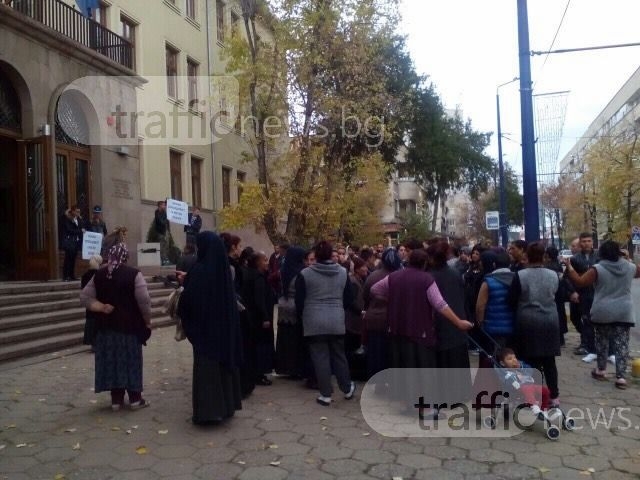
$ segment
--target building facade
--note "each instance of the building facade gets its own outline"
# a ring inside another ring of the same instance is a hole
[[[173,198],[201,207],[204,229],[216,228],[216,212],[228,203],[238,202],[238,183],[256,175],[242,160],[245,147],[232,127],[222,143],[212,134],[212,122],[225,109],[215,82],[209,79],[225,72],[221,52],[224,46],[224,31],[240,17],[237,5],[219,0],[102,0],[95,9],[82,12],[74,0],[14,0],[0,3],[0,280],[59,279],[61,262],[58,222],[68,207],[78,204],[85,218],[90,217],[93,205],[101,205],[107,227],[127,226],[131,263],[136,264],[136,244],[145,241],[158,200]],[[172,233],[179,247],[185,242],[182,225],[172,225]],[[262,246],[269,246],[262,236]]]

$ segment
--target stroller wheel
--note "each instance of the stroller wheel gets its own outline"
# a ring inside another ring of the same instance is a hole
[[[560,429],[557,427],[553,425],[548,428],[546,432],[547,438],[551,440],[556,440],[559,438],[560,434]]]
[[[575,429],[575,421],[574,419],[569,417],[565,417],[563,420],[563,428],[568,431],[571,431]]]
[[[483,421],[485,427],[492,430],[496,428],[496,422],[497,424],[495,417],[491,416],[486,416]]]

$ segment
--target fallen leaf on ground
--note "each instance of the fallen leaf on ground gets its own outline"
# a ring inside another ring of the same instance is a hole
[[[138,425],[135,425],[130,428],[134,429],[138,429]]]
[[[392,476],[392,480],[403,480],[403,477],[398,476],[394,476],[393,478]]]
[[[545,467],[539,467],[539,471],[542,473],[546,473],[550,472],[550,469]]]
[[[140,446],[136,448],[136,453],[140,455],[147,454],[148,452],[147,448],[143,446]]]
[[[363,431],[362,436],[370,436],[370,432],[364,432]]]
[[[67,428],[69,429],[65,429],[65,433],[71,433],[76,432],[77,429],[75,428]]]
[[[7,445],[3,444],[1,445],[0,446],[0,450],[2,450],[6,448],[6,446]]]
[[[326,431],[328,428],[329,427],[323,426],[322,429],[324,431]]]
[[[309,457],[305,459],[305,463],[310,464],[315,464],[316,462],[314,458],[313,457]]]
[[[586,470],[591,473],[595,473],[596,472],[595,468],[591,467]]]
[[[579,472],[581,475],[590,476],[591,474],[592,473],[587,470],[584,470]]]
[[[15,424],[12,424],[8,425],[4,428],[11,429],[15,429],[16,427],[16,425]]]
[[[273,449],[277,449],[280,447],[276,444],[272,444],[268,446],[270,447],[268,448]]]
[[[17,448],[22,448],[27,446],[27,444],[25,443],[19,443],[21,444],[17,444],[16,447]]]
[[[15,390],[15,392],[13,393],[17,394],[21,394],[22,393],[21,390]]]
[[[320,416],[320,421],[324,421],[329,419],[328,418],[324,416],[322,416],[321,418]]]
[[[280,465],[280,461],[273,461],[269,463],[271,464],[270,465],[274,466],[278,466]]]
[[[41,402],[45,402],[46,400],[46,398],[41,398],[37,401]]]
[[[169,434],[168,433],[169,431],[167,430],[158,430],[158,434],[163,435]]]
[[[127,431],[126,429],[126,434],[131,434],[132,432],[131,428],[130,430],[129,428]]]
[[[64,474],[59,473],[54,476],[54,480],[64,480],[66,478]]]
[[[80,443],[75,443],[77,444],[73,445],[72,449],[75,450],[80,450]]]
[[[88,403],[95,404],[97,403],[97,400],[93,399],[88,401],[90,402]]]
[[[242,460],[235,462],[241,465],[245,465],[247,463],[244,461],[240,461]]]

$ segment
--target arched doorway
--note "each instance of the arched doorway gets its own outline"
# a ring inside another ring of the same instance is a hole
[[[17,234],[16,226],[17,218],[16,203],[17,193],[16,176],[17,172],[18,156],[17,140],[22,138],[21,106],[18,94],[8,77],[0,69],[0,280],[10,280],[16,278],[18,263],[18,259],[16,250]]]

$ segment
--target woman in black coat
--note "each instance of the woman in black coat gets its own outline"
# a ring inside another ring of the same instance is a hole
[[[249,334],[253,337],[255,348],[252,352],[246,352],[248,362],[253,365],[256,378],[256,384],[267,386],[273,384],[266,375],[272,373],[274,365],[274,338],[273,321],[274,293],[267,280],[268,264],[268,259],[264,253],[256,252],[249,258],[241,296],[245,306],[250,330]]]
[[[96,323],[95,314],[88,309],[86,311],[86,317],[84,329],[83,344],[92,346],[91,351],[95,351],[93,347],[96,334]],[[85,287],[93,277],[100,267],[103,260],[101,256],[96,255],[89,258],[89,270],[86,271],[81,278],[81,290]]]

